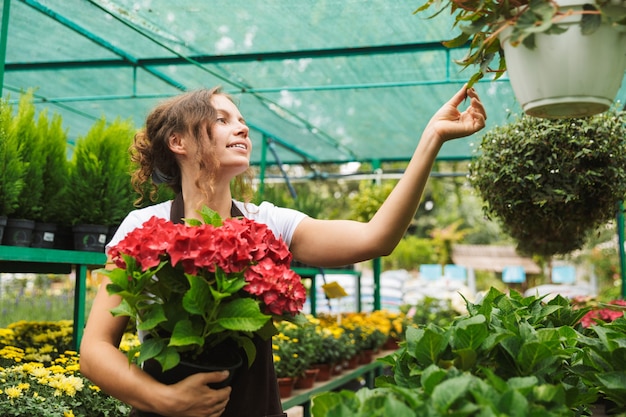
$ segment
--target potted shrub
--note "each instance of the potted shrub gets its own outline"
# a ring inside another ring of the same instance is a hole
[[[43,190],[43,170],[45,155],[45,150],[42,145],[42,132],[47,129],[47,121],[42,118],[36,121],[32,90],[20,96],[19,104],[10,126],[11,132],[17,142],[20,158],[24,161],[23,186],[17,198],[15,209],[8,220],[3,239],[4,244],[16,246],[30,246],[36,218],[43,210],[43,204],[41,198]]]
[[[614,109],[589,118],[552,120],[523,116],[507,125],[495,128],[485,134],[469,169],[469,180],[483,199],[485,214],[501,223],[504,231],[514,238],[521,253],[548,256],[568,253],[583,246],[589,233],[616,217],[619,202],[626,194],[626,139],[625,112]]]
[[[77,139],[70,165],[70,171],[68,183],[68,209],[75,235],[75,250],[102,251],[106,242],[109,227],[118,224],[133,207],[133,193],[130,181],[130,158],[128,152],[135,130],[129,121],[116,120],[108,125],[105,119],[99,119],[86,135]]]
[[[69,222],[67,215],[67,184],[69,171],[67,133],[63,128],[61,116],[54,114],[50,120],[46,113],[42,112],[39,116],[42,137],[43,159],[42,181],[43,187],[40,199],[46,207],[34,216],[35,224],[31,246],[36,247],[50,248],[55,247],[58,227]]]
[[[325,393],[313,398],[312,413],[314,417],[385,415],[392,409],[395,416],[487,416],[506,415],[529,416],[562,416],[589,415],[594,404],[606,398],[614,400],[613,412],[624,412],[626,381],[618,375],[623,375],[624,363],[619,356],[624,354],[625,319],[610,323],[611,327],[597,326],[589,333],[580,324],[580,320],[588,310],[575,308],[567,299],[558,296],[548,301],[538,297],[523,297],[516,292],[506,295],[492,288],[478,304],[467,303],[468,313],[444,328],[430,323],[424,327],[407,329],[406,340],[397,351],[381,360],[391,367],[391,373],[377,378],[375,389],[363,389],[357,392]],[[603,358],[602,364],[591,364],[596,356]]]
[[[488,72],[495,72],[497,78],[507,71],[517,99],[526,113],[533,116],[550,118],[587,116],[607,110],[613,101],[622,81],[626,67],[626,2],[605,0],[449,0],[440,7],[437,14],[449,9],[454,16],[453,26],[460,28],[461,32],[457,37],[443,43],[448,47],[459,47],[469,42],[470,48],[467,56],[458,62],[465,67],[476,64],[479,68],[470,80],[470,85],[479,80]],[[432,6],[443,4],[436,0],[429,0],[414,13],[424,12]],[[496,69],[492,69],[490,64],[497,55],[500,61]]]
[[[0,99],[0,243],[1,243],[8,216],[12,215],[17,206],[18,199],[24,184],[24,179],[25,165],[20,155],[19,148],[19,140],[13,133],[11,126],[12,122],[12,109],[5,99]]]

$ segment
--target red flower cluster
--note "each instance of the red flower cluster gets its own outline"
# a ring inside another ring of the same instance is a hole
[[[625,315],[625,311],[622,309],[616,309],[608,307],[603,308],[591,310],[581,319],[582,326],[586,328],[597,323],[597,320],[601,320],[603,322],[611,322],[616,319]],[[622,300],[612,300],[607,304],[618,306],[626,307],[626,301]]]
[[[232,218],[224,220],[222,226],[217,227],[207,224],[196,226],[176,224],[162,218],[152,217],[140,227],[131,232],[108,252],[118,268],[126,269],[127,265],[122,256],[127,255],[133,258],[142,272],[156,267],[163,261],[170,261],[172,266],[182,268],[186,274],[206,276],[216,272],[217,268],[228,274],[242,273],[247,283],[242,289],[260,300],[268,313],[279,315],[288,314],[295,315],[301,310],[306,298],[306,292],[300,278],[290,267],[292,257],[285,243],[276,237],[267,226],[245,218]]]

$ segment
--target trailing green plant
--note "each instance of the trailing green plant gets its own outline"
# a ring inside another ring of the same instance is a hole
[[[579,26],[583,35],[593,34],[605,21],[617,30],[626,30],[626,6],[623,2],[606,0],[591,0],[579,11],[566,11],[556,1],[542,0],[429,0],[413,12],[416,14],[424,12],[432,7],[438,7],[431,19],[448,10],[454,17],[452,28],[457,28],[462,31],[453,39],[443,42],[445,47],[454,48],[469,44],[470,48],[467,56],[456,62],[465,68],[471,65],[477,65],[477,69],[470,79],[469,84],[472,85],[489,72],[495,73],[495,79],[500,78],[506,69],[506,63],[499,36],[507,27],[512,29],[509,41],[513,46],[535,49],[535,36],[539,33],[557,35],[568,30],[563,18],[576,14],[582,14]],[[498,67],[494,69],[490,68],[490,63],[498,56]]]
[[[500,221],[503,231],[515,239],[521,252],[545,256],[568,253],[583,246],[591,232],[615,218],[619,202],[626,193],[626,112],[614,108],[604,113],[582,119],[556,119],[552,120],[523,116],[509,124],[492,129],[483,136],[481,144],[469,168],[469,179],[484,201],[484,212],[488,218]]]
[[[13,217],[33,220],[39,217],[43,210],[42,192],[44,187],[43,178],[45,155],[42,139],[43,133],[47,131],[47,119],[41,116],[36,120],[36,111],[33,100],[33,93],[31,89],[20,97],[18,108],[12,123],[12,130],[18,145],[20,156],[25,163],[24,180],[24,185],[18,197]]]
[[[68,192],[69,212],[72,218],[72,224],[89,224],[112,225],[118,224],[133,207],[134,192],[130,183],[130,160],[128,151],[135,133],[135,129],[130,121],[124,121],[117,119],[108,125],[105,119],[100,119],[92,127],[86,135],[77,139],[70,165]]]
[[[12,129],[13,110],[8,101],[4,99],[0,99],[0,216],[9,216],[17,209],[18,199],[24,185],[24,176],[26,165],[20,156],[19,141]]]
[[[590,406],[602,399],[616,400],[614,411],[625,412],[624,348],[626,332],[622,318],[608,325],[594,326],[595,335],[582,327],[579,322],[589,309],[575,307],[565,298],[558,296],[548,301],[541,297],[524,297],[513,291],[509,296],[492,288],[479,305],[467,302],[468,315],[457,318],[450,326],[442,327],[432,324],[417,328],[407,327],[406,338],[399,350],[380,360],[391,368],[390,374],[377,378],[374,390],[363,389],[356,393],[346,391],[322,394],[313,399],[312,416],[361,416],[382,415],[407,416],[493,416],[504,415],[527,416],[565,416],[588,415]]]

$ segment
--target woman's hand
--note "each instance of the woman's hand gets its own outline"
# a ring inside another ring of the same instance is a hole
[[[167,386],[167,399],[163,399],[168,403],[158,406],[163,410],[156,410],[157,413],[175,417],[215,417],[219,416],[223,413],[228,402],[231,391],[231,387],[228,386],[220,389],[212,389],[206,384],[224,381],[228,375],[228,371],[217,372],[199,373],[190,376],[175,384]]]
[[[436,135],[444,141],[455,138],[468,136],[476,132],[484,127],[487,116],[484,108],[475,90],[465,86],[460,90],[432,116],[426,128]],[[469,97],[470,101],[468,108],[461,112],[458,107]]]

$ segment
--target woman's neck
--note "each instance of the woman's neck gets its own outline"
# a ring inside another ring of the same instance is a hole
[[[232,196],[229,187],[221,190],[217,189],[206,198],[200,190],[195,187],[191,189],[183,187],[182,191],[186,218],[202,219],[198,212],[204,205],[215,211],[219,214],[221,218],[226,218],[230,217],[232,202]]]

